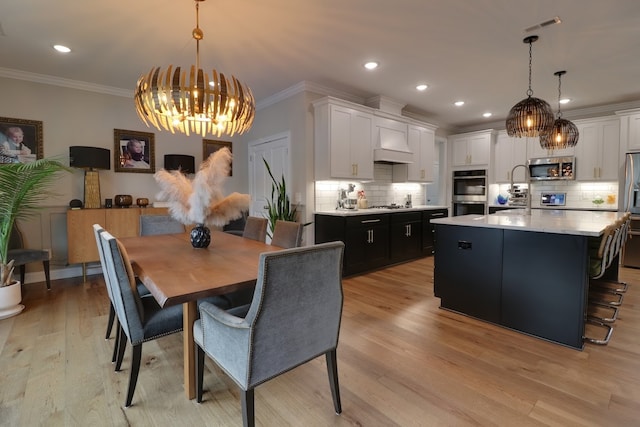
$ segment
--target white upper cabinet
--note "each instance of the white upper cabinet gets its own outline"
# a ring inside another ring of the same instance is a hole
[[[314,130],[315,176],[316,180],[339,179],[346,179],[369,180],[373,179],[373,151],[374,117],[371,109],[334,98],[326,97],[313,103],[315,122]]]
[[[452,166],[488,166],[490,162],[490,155],[493,130],[474,132],[450,136],[447,140],[451,142],[452,157]]]
[[[505,130],[498,133],[495,145],[493,168],[495,183],[510,183],[513,168],[517,165],[526,165],[527,161],[527,141],[523,138],[510,137]],[[526,169],[521,167],[513,171],[513,178],[514,182],[519,183],[526,182]]]
[[[519,138],[527,141],[528,151],[528,158],[562,157],[567,156],[575,156],[575,147],[571,147],[563,149],[549,150],[542,148],[539,142],[539,137],[533,138]]]
[[[640,110],[628,110],[617,112],[620,117],[621,129],[620,138],[620,142],[624,152],[635,151],[640,151]]]
[[[576,172],[576,179],[584,181],[616,181],[618,177],[620,134],[620,119],[616,117],[585,120],[575,122],[579,132],[579,139],[575,148],[576,162],[575,168]]]
[[[407,136],[408,145],[413,154],[413,158],[412,163],[406,164],[398,164],[393,166],[393,182],[432,182],[434,178],[433,174],[435,155],[435,129],[409,124]]]

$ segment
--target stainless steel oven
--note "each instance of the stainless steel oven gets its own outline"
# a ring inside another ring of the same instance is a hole
[[[487,199],[487,171],[483,169],[478,170],[462,170],[453,172],[452,198],[453,206],[453,216],[472,214],[485,214]]]

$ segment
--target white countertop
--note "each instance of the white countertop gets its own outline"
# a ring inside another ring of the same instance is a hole
[[[396,213],[403,212],[420,211],[442,209],[449,209],[445,206],[418,205],[410,208],[396,208],[392,209],[386,208],[351,209],[338,209],[323,211],[319,211],[313,212],[317,214],[339,216],[369,215],[374,214]]]
[[[511,209],[488,215],[466,215],[435,219],[430,222],[440,224],[492,228],[496,228],[538,232],[592,236],[599,236],[604,230],[607,225],[611,224],[624,215],[624,212],[555,210],[537,209],[532,210],[530,215],[525,214],[525,209]]]

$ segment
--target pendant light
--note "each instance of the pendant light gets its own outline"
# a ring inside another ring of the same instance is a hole
[[[134,97],[137,112],[142,121],[155,127],[160,130],[163,128],[175,134],[176,130],[185,134],[196,133],[204,137],[209,133],[219,137],[223,133],[229,136],[247,131],[252,125],[255,113],[255,100],[250,89],[233,76],[229,79],[223,74],[213,69],[210,77],[200,66],[200,41],[205,36],[199,25],[199,3],[205,0],[195,0],[196,18],[196,26],[191,33],[196,42],[196,64],[184,69],[170,65],[165,71],[159,67],[152,68],[150,72],[140,77],[137,84]]]
[[[542,148],[551,150],[572,147],[576,146],[579,138],[579,132],[576,126],[570,121],[562,118],[561,105],[561,78],[567,71],[558,71],[553,74],[558,76],[559,83],[558,86],[558,108],[557,119],[554,121],[552,129],[548,134],[541,135],[540,140],[540,144]]]
[[[529,44],[529,87],[527,91],[527,98],[521,101],[511,108],[506,121],[506,128],[509,136],[522,137],[537,137],[550,131],[554,118],[552,110],[549,104],[545,101],[538,98],[532,97],[533,93],[531,88],[532,74],[532,43],[538,40],[538,36],[534,35],[525,38],[523,42]]]

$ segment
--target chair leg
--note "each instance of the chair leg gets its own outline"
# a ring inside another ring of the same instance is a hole
[[[336,349],[334,349],[325,353],[328,373],[330,385],[331,390],[333,399],[334,407],[336,414],[341,414],[342,411],[339,387],[337,365],[337,360]]]
[[[202,403],[203,388],[203,384],[204,364],[205,360],[204,359],[205,355],[203,350],[200,346],[196,344],[196,376],[197,374],[196,383],[196,398],[198,403]]]
[[[254,427],[255,425],[254,397],[254,388],[247,390],[241,390],[241,402],[243,418],[243,427]]]
[[[118,350],[118,355],[117,355],[115,371],[120,371],[128,338],[125,333],[121,325],[120,325],[119,329]]]
[[[138,344],[133,346],[132,353],[132,363],[128,390],[126,404],[125,402],[125,407],[130,407],[137,382],[139,371],[141,359],[141,352],[142,344]]]
[[[119,321],[116,321],[116,332],[115,336],[114,349],[112,355],[112,363],[116,363],[119,348],[120,336],[120,326]]]
[[[45,276],[47,288],[47,290],[51,290],[50,275],[50,264],[49,260],[45,260],[44,262],[43,260],[43,265]]]
[[[115,317],[115,311],[113,305],[110,303],[109,315],[107,328],[106,333],[105,340],[108,340],[110,337]]]

